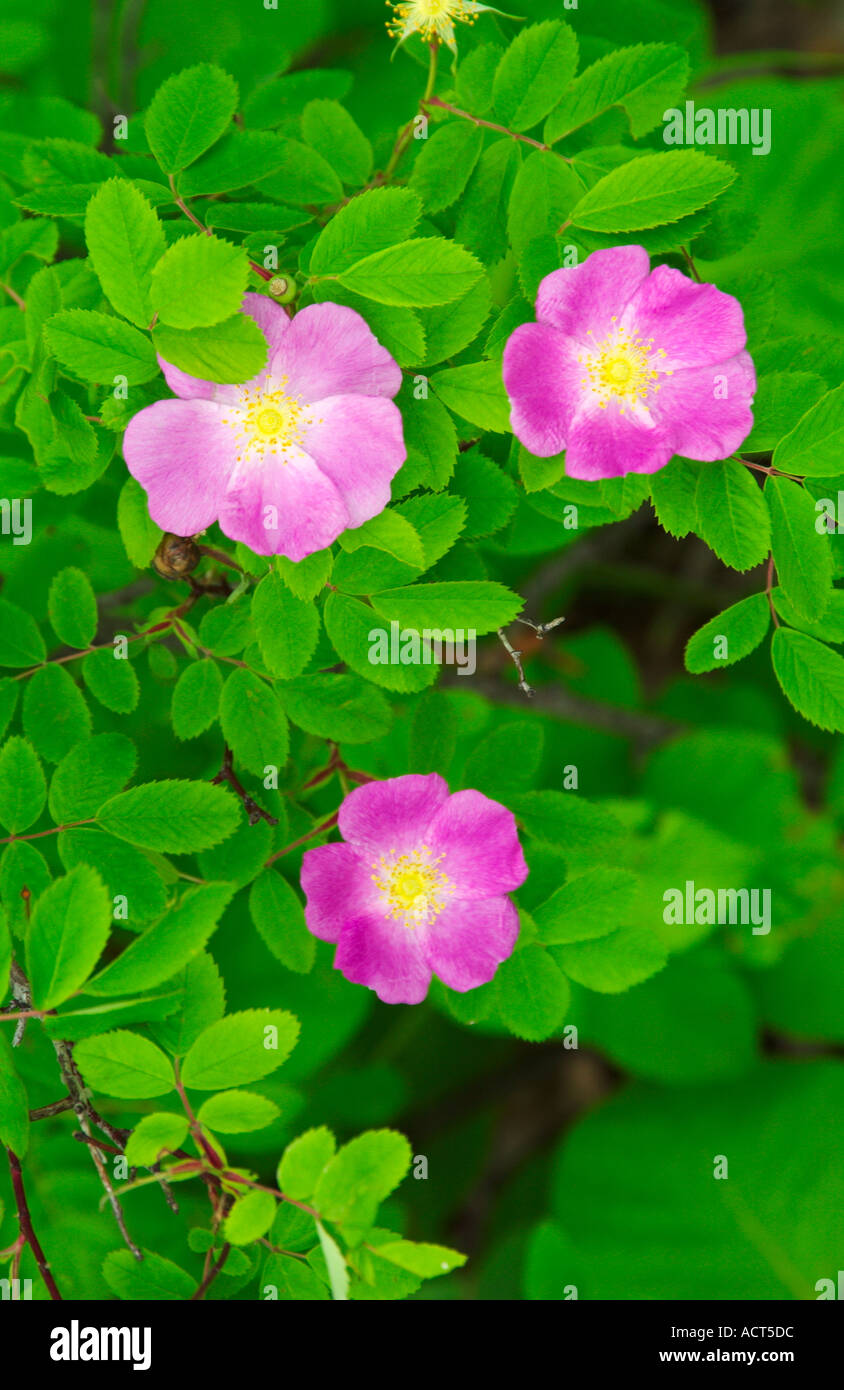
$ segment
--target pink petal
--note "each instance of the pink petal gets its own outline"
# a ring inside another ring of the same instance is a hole
[[[288,377],[286,389],[290,394],[307,402],[320,401],[330,396],[356,394],[370,396],[395,397],[401,385],[401,370],[388,352],[377,340],[361,315],[349,308],[330,303],[308,305],[295,315],[277,350],[272,356],[272,372],[274,377]]]
[[[130,472],[146,490],[151,518],[165,530],[184,536],[192,535],[206,528],[218,518],[235,460],[234,437],[231,429],[221,421],[225,407],[206,400],[174,400],[158,401],[134,415],[124,433],[123,452]]]
[[[424,775],[414,774],[365,784],[355,789],[345,798],[340,809],[338,825],[343,838],[375,858],[395,850],[400,854],[419,847],[426,842],[426,833],[436,813],[448,798],[448,786],[437,773]]]
[[[519,932],[518,912],[507,897],[493,897],[477,901],[451,901],[425,930],[425,953],[432,970],[447,986],[461,992],[476,988],[492,979],[499,965],[512,954]]]
[[[383,1002],[415,1004],[425,999],[431,978],[431,969],[426,960],[421,936],[418,931],[409,929],[388,918],[373,913],[359,916],[347,923],[341,934],[335,955],[334,965],[349,981],[372,988]]]
[[[628,409],[622,416],[617,401],[611,400],[606,409],[593,408],[581,414],[572,428],[566,452],[566,475],[572,478],[589,481],[620,476],[633,472],[652,473],[663,467],[676,451],[669,422],[657,425],[646,411],[641,411],[634,417]]]
[[[712,461],[726,458],[738,449],[753,427],[752,402],[756,384],[755,370],[749,354],[742,351],[730,359],[708,366],[679,370],[671,376],[660,376],[660,387],[652,408],[655,419],[671,432],[674,452],[695,460]]]
[[[577,361],[578,345],[561,332],[545,323],[527,323],[516,328],[506,344],[502,366],[504,384],[511,403],[510,419],[514,434],[532,454],[542,457],[554,456],[565,447],[568,431],[584,392],[581,382],[585,370]]]
[[[283,554],[294,562],[330,545],[349,524],[347,511],[339,492],[311,458],[300,449],[292,447],[285,452],[254,457],[243,461],[232,478],[219,514],[220,528],[232,539],[241,541],[260,555]]]
[[[516,889],[526,879],[528,871],[518,837],[514,815],[506,807],[475,790],[464,790],[451,795],[438,812],[428,828],[426,842],[434,859],[444,856],[437,866],[450,880],[455,899],[479,899],[499,895]]]
[[[256,321],[268,343],[268,355],[266,367],[246,384],[217,384],[193,377],[167,362],[159,355],[158,360],[168,385],[173,392],[182,399],[203,399],[228,403],[239,402],[245,385],[260,388],[266,380],[270,360],[279,346],[290,321],[284,309],[266,296],[247,292],[242,302],[242,311]]]
[[[594,252],[577,266],[554,271],[543,279],[539,286],[536,303],[537,320],[551,325],[583,345],[589,346],[609,333],[613,316],[620,316],[623,308],[649,274],[649,256],[641,246],[620,246]]]
[[[346,844],[331,843],[307,850],[303,857],[300,881],[306,895],[305,918],[309,930],[320,939],[336,942],[347,919],[371,910],[378,897],[370,877],[370,869],[354,848]]]
[[[314,404],[315,422],[306,429],[304,446],[323,472],[332,480],[345,502],[351,527],[356,527],[382,512],[390,500],[390,483],[406,458],[401,413],[392,400],[381,397],[346,395],[329,397]]]
[[[664,265],[656,268],[633,296],[621,319],[625,327],[635,331],[644,340],[652,340],[654,353],[660,350],[666,354],[655,363],[661,371],[712,364],[734,356],[745,347],[746,337],[742,310],[739,301],[710,284],[698,284],[676,269]]]

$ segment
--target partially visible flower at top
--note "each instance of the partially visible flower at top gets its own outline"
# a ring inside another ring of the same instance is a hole
[[[225,534],[261,555],[282,554],[295,561],[330,545],[345,529],[357,527],[381,512],[390,500],[390,482],[405,460],[401,413],[393,400],[401,385],[401,370],[358,313],[347,307],[325,302],[308,306],[290,318],[282,307],[263,295],[248,293],[242,310],[256,321],[268,343],[268,367],[241,385],[220,385],[194,378],[158,357],[168,385],[178,398],[157,401],[132,417],[124,434],[123,451],[130,472],[146,490],[151,518],[167,532],[191,537],[217,521]]]
[[[417,31],[426,43],[435,39],[447,45],[453,53],[457,52],[454,26],[455,22],[473,24],[480,12],[502,13],[474,0],[387,0],[387,4],[395,13],[395,17],[387,21],[387,28],[390,36],[396,38],[400,44]]]
[[[536,302],[536,321],[518,326],[505,345],[502,377],[511,403],[512,432],[531,453],[545,458],[566,450],[566,476],[590,480],[659,471],[675,453],[699,461],[717,461],[734,453],[753,427],[751,408],[756,381],[739,301],[710,284],[696,283],[678,270],[664,265],[650,272],[648,252],[632,244],[594,252],[578,266],[553,271],[540,282]]]
[[[370,782],[351,791],[340,808],[338,825],[346,843],[331,843],[305,852],[301,880],[307,898],[305,921],[313,935],[337,944],[334,964],[350,981],[371,987],[384,1002],[414,1004],[424,1000],[433,973],[454,990],[464,992],[488,982],[515,946],[519,928],[517,911],[507,895],[523,883],[528,873],[511,811],[473,789],[450,794],[445,781],[435,773]]]

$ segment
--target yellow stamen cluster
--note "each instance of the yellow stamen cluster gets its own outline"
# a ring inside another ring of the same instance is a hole
[[[286,391],[287,377],[282,377],[278,386],[270,391],[245,388],[240,399],[222,419],[235,431],[239,463],[246,457],[263,456],[269,453],[275,454],[302,445],[304,426],[312,422],[306,405]]]
[[[472,25],[478,17],[475,5],[471,0],[387,0],[388,5],[395,13],[395,17],[388,20],[386,25],[389,35],[400,40],[417,31],[426,43],[437,39],[453,47],[455,21]]]
[[[661,348],[654,351],[652,339],[645,340],[636,335],[631,336],[623,326],[613,329],[592,351],[578,356],[578,362],[584,364],[588,375],[581,379],[581,385],[588,386],[597,394],[599,407],[605,410],[610,400],[620,401],[620,413],[625,414],[625,406],[636,407],[656,395],[660,388],[658,377],[662,374],[651,365],[654,357],[664,358],[666,354]],[[593,336],[592,330],[588,330],[587,336]],[[615,315],[611,322],[616,323]]]
[[[432,859],[430,850],[426,845],[396,857],[396,850],[391,850],[389,856],[380,856],[378,862],[373,864],[372,880],[380,891],[385,917],[398,921],[411,930],[421,925],[429,925],[443,909],[446,899],[454,891],[448,876],[437,867],[444,855]]]

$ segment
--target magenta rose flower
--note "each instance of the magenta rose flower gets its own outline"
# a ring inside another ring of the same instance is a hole
[[[244,312],[256,321],[268,343],[268,367],[243,385],[220,385],[194,378],[159,358],[167,382],[178,398],[155,402],[131,418],[122,445],[129,470],[147,491],[151,517],[163,529],[183,536],[197,534],[217,520],[225,534],[262,555],[280,553],[295,561],[329,545],[348,527],[356,527],[380,513],[390,500],[390,483],[406,457],[400,412],[393,400],[401,384],[401,370],[356,311],[329,302],[308,306],[292,317],[268,297],[250,293],[243,300]]]
[[[649,256],[641,246],[621,246],[593,253],[578,266],[552,272],[540,282],[536,303],[536,322],[518,326],[505,345],[502,376],[511,404],[511,423],[515,435],[532,454],[547,457],[566,450],[566,475],[587,481],[659,470],[676,454],[704,462],[725,458],[736,450],[752,429],[751,406],[756,383],[753,361],[744,349],[747,340],[739,301],[709,284],[696,283],[676,269],[661,265],[649,273]]]
[[[305,852],[301,880],[307,899],[305,919],[312,934],[337,944],[334,965],[351,981],[372,988],[384,1002],[415,1004],[425,998],[433,973],[454,990],[464,992],[488,982],[514,948],[519,928],[517,911],[507,895],[523,883],[528,873],[511,811],[473,789],[451,794],[441,776],[413,774],[359,786],[346,797],[339,812],[339,829],[346,842],[324,845]]]

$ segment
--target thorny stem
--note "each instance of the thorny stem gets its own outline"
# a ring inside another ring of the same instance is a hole
[[[28,1244],[32,1250],[40,1273],[53,1301],[62,1301],[62,1297],[34,1229],[26,1195],[20,1161],[11,1148],[7,1148],[8,1159],[18,1218],[20,1244],[15,1258],[17,1263],[22,1247]]]
[[[231,749],[227,744],[224,749],[223,762],[220,770],[211,780],[212,785],[218,785],[225,782],[229,784],[242,802],[250,826],[255,825],[260,819],[264,819],[270,825],[278,825],[278,820],[258,805],[244,787],[233,769],[233,755]]]
[[[572,159],[555,150],[549,145],[533,138],[512,130],[505,126],[476,116],[436,96],[424,97],[421,105],[436,107],[471,122],[477,127],[493,130],[516,141],[527,144],[538,150],[553,153],[565,162],[571,164]]]

